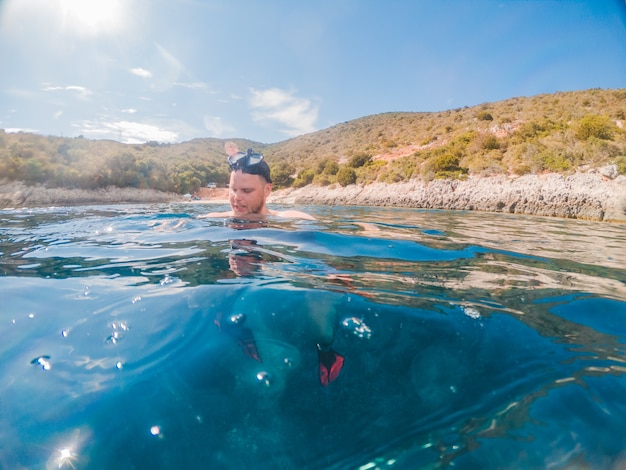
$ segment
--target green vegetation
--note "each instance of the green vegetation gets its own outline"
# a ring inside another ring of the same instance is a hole
[[[251,147],[263,153],[272,167],[272,175],[275,188],[338,184],[367,184],[375,181],[398,182],[416,178],[464,178],[468,175],[520,174],[548,172],[566,173],[615,163],[621,174],[626,174],[626,133],[624,128],[626,111],[626,89],[614,90],[590,90],[510,99],[499,102],[432,113],[386,113],[361,118],[275,144],[263,144],[235,138],[240,149]],[[181,193],[192,192],[209,183],[228,184],[229,172],[223,150],[225,141],[218,139],[198,139],[178,144],[147,143],[142,145],[38,135],[26,133],[9,134],[0,130],[0,177],[6,180],[62,188],[94,189],[108,187],[131,187]]]

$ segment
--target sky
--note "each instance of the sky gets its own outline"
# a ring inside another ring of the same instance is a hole
[[[0,0],[0,130],[58,136],[116,140],[127,143],[157,142],[176,143],[198,138],[243,138],[264,143],[279,142],[365,116],[387,112],[434,112],[531,95],[596,88],[626,88],[626,0],[135,0]]]

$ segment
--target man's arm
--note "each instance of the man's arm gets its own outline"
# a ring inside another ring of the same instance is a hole
[[[289,218],[298,218],[308,220],[317,220],[312,216],[304,212],[295,210],[277,211],[271,210],[273,211],[269,211],[270,215],[278,217]]]
[[[198,216],[198,218],[218,218],[229,217],[233,217],[234,215],[232,211],[226,211],[222,212],[212,212],[202,215]]]

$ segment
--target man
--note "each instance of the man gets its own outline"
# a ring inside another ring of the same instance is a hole
[[[269,166],[261,154],[249,150],[245,152],[237,152],[229,155],[228,160],[231,171],[229,187],[229,202],[232,210],[221,212],[212,212],[199,217],[205,218],[236,217],[251,219],[261,218],[265,216],[271,216],[287,218],[297,218],[311,220],[316,220],[311,215],[297,210],[278,211],[269,209],[266,205],[266,201],[272,190],[272,183]]]

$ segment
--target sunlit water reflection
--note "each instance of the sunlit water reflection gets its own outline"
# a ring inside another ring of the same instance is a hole
[[[618,468],[626,463],[625,401],[626,227],[621,225],[507,215],[395,209],[308,207],[318,221],[272,221],[256,226],[230,221],[195,218],[208,208],[199,204],[60,208],[0,211],[0,468],[447,468]]]

